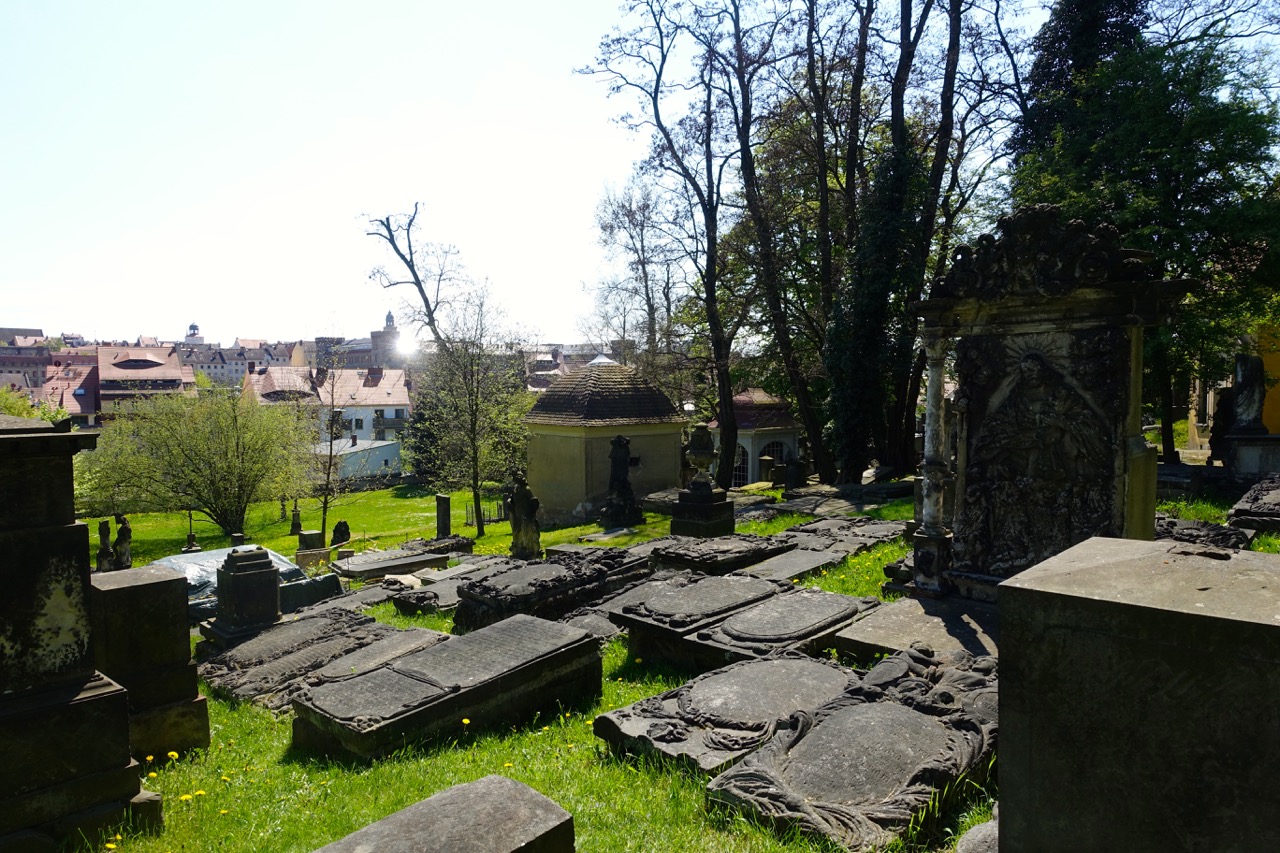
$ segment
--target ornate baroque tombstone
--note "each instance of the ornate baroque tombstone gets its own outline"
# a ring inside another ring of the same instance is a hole
[[[644,522],[643,514],[636,502],[629,478],[631,461],[630,439],[620,434],[610,441],[611,449],[609,455],[610,464],[609,493],[600,513],[600,523],[607,530],[622,528]]]
[[[941,595],[952,589],[970,597],[993,601],[995,584],[1093,535],[1147,539],[1153,535],[1156,452],[1142,437],[1140,419],[1142,327],[1158,323],[1171,300],[1187,292],[1190,282],[1156,280],[1144,265],[1149,256],[1121,248],[1117,230],[1105,226],[1090,234],[1079,220],[1063,223],[1056,206],[1041,205],[1022,209],[1000,220],[998,234],[982,235],[975,245],[957,248],[950,273],[921,306],[928,366],[922,519],[915,537],[914,567],[891,577],[922,595]],[[942,518],[943,485],[948,469],[942,413],[944,357],[951,338],[956,338],[957,426],[954,515],[948,532]]]
[[[680,490],[676,504],[672,509],[671,533],[676,535],[702,537],[723,536],[734,532],[734,503],[728,500],[724,490],[714,486],[707,473],[715,454],[715,445],[706,423],[695,424],[687,448],[687,458],[695,466],[696,472],[687,489]]]

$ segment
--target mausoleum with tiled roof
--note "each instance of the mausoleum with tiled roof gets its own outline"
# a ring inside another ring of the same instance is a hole
[[[630,438],[632,489],[638,496],[680,485],[680,443],[687,419],[661,391],[630,368],[602,356],[581,369],[556,380],[539,398],[525,418],[530,431],[528,483],[540,501],[545,522],[564,522],[594,518],[608,493],[611,441],[617,434]]]

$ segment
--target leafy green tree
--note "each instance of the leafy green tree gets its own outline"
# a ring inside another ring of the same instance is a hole
[[[132,511],[169,511],[187,507],[206,516],[227,535],[242,532],[249,503],[280,496],[283,483],[301,481],[310,463],[314,430],[295,407],[260,405],[230,390],[218,389],[195,396],[157,395],[128,402],[104,426],[96,450],[84,455],[85,462],[77,472],[77,492],[85,510],[93,515]]]
[[[1107,221],[1120,229],[1128,246],[1152,251],[1167,277],[1198,279],[1200,285],[1182,304],[1170,324],[1148,337],[1149,393],[1161,401],[1164,453],[1173,454],[1174,376],[1192,371],[1211,376],[1225,373],[1224,355],[1236,349],[1238,336],[1275,310],[1275,247],[1280,239],[1280,212],[1275,155],[1280,133],[1276,108],[1263,94],[1266,87],[1227,39],[1209,33],[1176,43],[1152,44],[1138,37],[1130,50],[1119,49],[1071,77],[1069,94],[1058,97],[1049,115],[1058,123],[1022,133],[1023,140],[1037,140],[1019,155],[1011,186],[1016,203],[1054,202],[1070,216],[1092,223]],[[1023,124],[1038,120],[1030,112]]]
[[[25,395],[6,387],[0,387],[0,413],[25,418],[37,418],[50,422],[55,422],[66,418],[68,414],[64,408],[50,406],[47,402],[42,400],[34,403]]]

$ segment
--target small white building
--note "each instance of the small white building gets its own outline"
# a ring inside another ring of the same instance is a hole
[[[334,442],[332,449],[338,461],[337,475],[340,480],[358,480],[399,476],[402,472],[400,450],[400,443],[396,441],[344,440]],[[326,441],[315,445],[316,455],[322,457],[328,454],[330,447]]]
[[[749,388],[733,397],[733,408],[738,428],[738,441],[732,485],[736,488],[761,480],[760,457],[769,456],[777,465],[799,456],[798,442],[801,428],[792,415],[788,404],[758,388]],[[708,424],[719,445],[718,419]]]

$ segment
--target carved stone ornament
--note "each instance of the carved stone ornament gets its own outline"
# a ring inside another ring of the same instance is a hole
[[[868,851],[890,842],[941,790],[966,774],[983,775],[989,763],[997,733],[995,659],[958,652],[941,658],[920,646],[885,659],[844,693],[815,712],[798,711],[761,748],[712,780],[708,787],[709,801],[755,813],[785,831],[794,828],[830,839],[852,851]]]
[[[856,684],[859,676],[852,670],[829,661],[788,653],[771,658],[737,663],[697,676],[682,686],[597,717],[592,731],[616,750],[633,753],[658,753],[688,764],[710,774],[724,768],[770,738],[798,710],[815,710]]]
[[[1034,205],[1020,209],[998,221],[998,233],[981,235],[972,246],[960,246],[954,251],[951,267],[945,279],[931,294],[932,298],[976,298],[983,301],[993,301],[1010,296],[1033,295],[1044,297],[1061,297],[1080,287],[1100,287],[1109,282],[1136,281],[1151,277],[1146,265],[1150,254],[1120,247],[1120,234],[1114,227],[1103,225],[1090,234],[1081,220],[1061,221],[1061,211],[1054,205]]]

